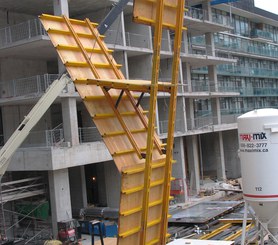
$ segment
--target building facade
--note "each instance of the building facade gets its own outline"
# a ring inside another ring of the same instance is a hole
[[[179,90],[177,102],[176,131],[175,135],[173,175],[185,190],[182,200],[191,195],[198,194],[207,178],[222,181],[227,179],[240,177],[240,168],[238,156],[237,117],[243,113],[255,109],[268,107],[277,108],[278,94],[278,27],[277,16],[255,8],[253,0],[240,0],[236,3],[211,6],[208,0],[188,0],[184,21],[188,29],[183,34]],[[69,219],[81,208],[91,204],[114,207],[118,207],[120,191],[120,176],[105,145],[73,86],[68,85],[47,112],[12,158],[8,171],[3,181],[13,181],[40,176],[46,185],[45,191],[36,195],[45,198],[51,205],[51,215],[54,231],[57,231],[57,221]],[[1,118],[0,132],[3,144],[50,85],[64,70],[48,37],[36,16],[45,13],[60,15],[64,14],[74,18],[82,19],[87,17],[96,22],[101,22],[112,6],[114,1],[81,0],[77,1],[58,0],[48,1],[11,1],[5,0],[0,2],[0,96]],[[153,32],[151,27],[132,23],[132,0],[128,5],[106,33],[105,41],[111,49],[115,50],[114,56],[118,63],[123,64],[122,70],[127,79],[151,79],[153,44]],[[171,59],[173,44],[173,34],[166,29],[163,33],[160,74],[160,81],[169,81],[171,72]],[[157,131],[162,140],[167,139],[167,114],[169,103],[169,95],[160,93],[157,104]],[[15,198],[5,204],[11,209],[22,200]],[[145,95],[142,103],[143,109],[148,110],[148,95]]]

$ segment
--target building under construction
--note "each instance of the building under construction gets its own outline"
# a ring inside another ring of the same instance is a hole
[[[94,86],[106,81],[106,89],[100,86],[108,101],[114,101],[122,106],[128,98],[133,106],[140,101],[140,114],[135,114],[146,130],[147,126],[142,118],[152,118],[156,123],[152,138],[157,165],[155,169],[159,169],[162,157],[167,149],[167,140],[173,135],[173,157],[167,160],[173,162],[171,193],[177,202],[183,202],[203,191],[207,182],[235,179],[241,176],[238,154],[237,117],[250,110],[268,107],[276,108],[277,98],[278,16],[255,7],[253,0],[226,1],[190,0],[185,3],[180,57],[174,133],[169,136],[169,116],[172,106],[170,89],[173,76],[175,40],[177,36],[175,28],[163,29],[162,34],[158,80],[166,84],[159,84],[153,114],[150,100],[152,93],[149,84],[143,84],[153,78],[153,58],[157,53],[156,30],[153,26],[133,23],[133,1],[128,2],[122,12],[114,13],[114,20],[98,42],[99,49],[106,44],[103,54],[110,67],[99,63],[94,65],[99,69],[113,68],[117,79],[140,80],[141,84],[125,84],[131,91],[140,92],[137,97],[129,94],[108,94],[110,89],[123,89],[115,81],[101,80],[101,76],[94,75],[99,81],[90,81]],[[80,96],[85,77],[75,76],[78,85],[69,82],[14,154],[1,184],[1,232],[12,238],[26,234],[22,227],[32,227],[41,231],[49,227],[46,223],[50,221],[55,237],[58,231],[57,223],[78,216],[81,210],[89,205],[114,208],[120,208],[123,178],[119,166],[123,156],[130,155],[129,162],[123,166],[128,167],[134,155],[143,161],[148,155],[143,145],[137,145],[131,134],[143,134],[142,129],[136,125],[130,130],[121,125],[131,147],[122,148],[119,140],[118,149],[109,148],[109,137],[122,137],[123,133],[113,127],[118,110],[98,111],[96,105],[104,103],[98,94]],[[2,146],[6,142],[51,84],[65,72],[65,66],[73,70],[77,68],[87,69],[88,60],[81,61],[63,57],[63,51],[71,49],[63,43],[57,48],[60,59],[52,43],[58,32],[64,32],[64,28],[56,30],[46,22],[51,19],[50,15],[65,16],[79,20],[90,19],[91,23],[101,23],[118,1],[108,0],[102,1],[92,0],[66,1],[2,0],[0,4],[0,93]],[[120,123],[123,117],[134,118],[134,113],[122,110],[116,118]],[[110,121],[110,132],[104,130],[104,122]],[[163,175],[151,186],[159,188]],[[79,24],[64,20],[68,27]],[[137,169],[126,170],[126,174],[141,171]],[[94,101],[92,111],[88,110],[90,101]],[[88,52],[87,47],[79,46],[77,50],[84,50]],[[110,56],[113,50],[114,59],[110,65]],[[22,219],[34,215],[37,219]],[[71,36],[79,34],[73,30]],[[137,213],[133,209],[126,211]],[[123,236],[131,234],[126,231]]]

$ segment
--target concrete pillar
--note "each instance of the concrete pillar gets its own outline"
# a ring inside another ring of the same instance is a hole
[[[87,195],[86,184],[85,171],[84,166],[77,166],[79,167],[74,167],[69,169],[69,177],[70,185],[71,197],[71,201],[73,212],[76,212],[82,208],[87,207]]]
[[[219,145],[220,161],[218,162],[217,171],[217,179],[220,180],[226,180],[226,173],[225,164],[224,149],[223,136],[222,132],[220,132],[218,133],[219,141]]]
[[[68,169],[60,169],[62,170],[58,170],[50,171],[48,172],[49,184],[49,189],[51,206],[52,220],[52,225],[53,235],[56,239],[58,232],[57,222],[70,219],[72,218],[71,202],[70,193],[69,178]]]
[[[209,21],[212,21],[212,13],[210,4],[210,0],[205,0],[202,5],[202,7],[206,12],[206,14],[204,18]]]
[[[180,200],[179,201],[183,202],[188,200],[187,186],[186,178],[187,180],[186,173],[185,165],[186,161],[185,162],[184,146],[183,137],[178,137],[180,138],[175,138],[175,140],[173,152],[173,159],[176,160],[176,164],[173,164],[172,171],[172,176],[176,178],[177,179],[181,179],[183,183],[184,189],[184,195],[180,196],[179,198]]]
[[[54,15],[58,15],[58,16],[62,15],[69,16],[69,13],[68,0],[53,0]]]
[[[199,161],[199,157],[198,140],[197,135],[192,135],[194,136],[190,136],[186,137],[186,141],[188,157],[186,158],[188,158],[190,179],[190,189],[192,193],[199,193],[200,189],[200,172]]]
[[[79,144],[78,133],[77,109],[76,106],[76,99],[72,98],[62,98],[62,108],[63,122],[65,141],[71,143],[71,145],[75,145]],[[64,15],[69,17],[69,13],[68,0],[53,0],[53,2],[54,14],[60,16],[60,15]],[[58,60],[58,69],[60,74],[61,74],[65,71],[65,67],[59,57]],[[73,93],[75,89],[73,84],[68,84],[67,87],[68,93]]]
[[[62,99],[62,113],[63,119],[64,137],[66,142],[70,142],[72,146],[79,144],[78,125],[77,115],[76,100],[75,98],[67,97]]]
[[[193,99],[187,99],[185,98],[186,113],[187,117],[187,130],[193,130],[195,127],[194,110],[194,104]]]

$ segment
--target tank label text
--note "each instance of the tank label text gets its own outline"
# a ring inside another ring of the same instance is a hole
[[[240,134],[240,138],[242,141],[246,141],[261,140],[267,140],[266,133],[262,132],[261,133],[245,134]]]
[[[256,152],[268,152],[268,138],[265,132],[259,132],[257,133],[243,133],[239,135],[240,141],[240,151],[243,152],[253,153]]]

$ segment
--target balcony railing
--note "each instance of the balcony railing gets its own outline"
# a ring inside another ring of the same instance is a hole
[[[46,90],[54,80],[58,78],[58,74],[46,74],[42,75],[39,75],[25,78],[17,79],[5,82],[1,82],[0,85],[0,98],[10,98],[29,95],[38,96],[45,92]]]
[[[33,19],[25,22],[3,28],[0,29],[0,48],[2,48],[11,44],[22,40],[26,40],[30,39],[34,37],[43,35],[47,36],[47,34],[43,27],[42,27],[41,23],[39,19]]]
[[[257,29],[252,29],[250,33],[250,37],[253,38],[260,38],[269,40],[273,40],[273,34],[269,32]]]
[[[61,124],[56,127],[55,128],[50,130],[34,131],[31,132],[23,143],[21,147],[27,148],[28,147],[50,147],[61,146],[65,142],[64,131],[62,125],[63,124]],[[102,141],[102,138],[98,131],[96,127],[87,127],[83,128],[78,128],[79,139],[80,143],[94,142],[101,141]]]
[[[255,55],[271,57],[277,58],[278,56],[278,47],[274,45],[270,44],[266,44],[256,43],[241,38],[237,38],[237,40],[215,40],[215,45],[216,49],[218,49],[223,52],[224,50],[251,54],[255,54]],[[205,40],[203,36],[200,36],[196,37],[192,37],[191,42],[192,45],[196,45],[205,46]]]
[[[159,121],[159,128],[160,134],[164,134],[168,132],[168,120],[163,120],[165,121]],[[177,119],[175,122],[175,132],[184,132],[182,120],[181,119]]]
[[[80,128],[78,129],[79,133],[79,139],[80,143],[92,142],[101,141],[102,141],[102,138],[97,128],[95,127],[87,127],[83,128]]]
[[[123,45],[123,37],[121,32],[116,30],[114,30],[110,29],[106,31],[105,36],[105,41],[107,44],[122,45]]]
[[[218,74],[225,75],[239,76],[256,77],[278,78],[278,70],[272,69],[274,70],[249,67],[238,66],[228,65],[224,64],[226,65],[218,65],[217,68]],[[208,72],[207,67],[204,67],[200,68],[192,70],[194,74],[195,73],[206,73]]]
[[[204,21],[208,21],[209,20],[208,16],[208,12],[206,10],[192,7],[187,7],[185,8],[189,11],[185,11],[185,16],[188,17]],[[212,13],[212,15],[211,22],[227,26],[231,26],[230,22],[230,18],[227,17],[219,14],[217,13]]]

